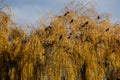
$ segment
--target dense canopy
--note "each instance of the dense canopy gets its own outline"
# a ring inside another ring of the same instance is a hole
[[[9,15],[0,11],[0,80],[102,80],[105,78],[111,80],[117,79],[119,78],[120,80],[120,25],[118,24],[114,24],[110,22],[108,15],[104,15],[104,17],[101,17],[93,8],[93,7],[88,8],[82,7],[77,8],[79,9],[71,9],[65,8],[61,14],[53,17],[52,18],[48,27],[46,24],[41,24],[39,28],[32,28],[30,32],[29,29],[23,29],[11,20]]]

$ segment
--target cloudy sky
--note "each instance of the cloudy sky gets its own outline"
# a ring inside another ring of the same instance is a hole
[[[5,0],[5,2],[4,3],[8,5],[12,8],[12,11],[15,15],[16,16],[12,18],[18,23],[21,24],[36,24],[36,22],[38,19],[40,15],[44,15],[48,13],[48,12],[52,12],[52,14],[56,14],[60,12],[60,10],[61,10],[72,0]],[[111,16],[112,21],[117,22],[115,21],[120,21],[120,4],[119,6],[120,0],[93,0],[97,3],[95,3],[97,11],[101,12],[102,13],[109,13],[113,16]],[[75,0],[78,2],[84,1],[82,0]],[[90,0],[85,0],[88,1]]]

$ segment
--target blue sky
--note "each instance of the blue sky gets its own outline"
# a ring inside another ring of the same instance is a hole
[[[16,16],[12,18],[16,21],[14,22],[16,22],[20,24],[34,24],[32,25],[36,24],[36,22],[38,19],[40,15],[46,15],[47,17],[46,13],[47,15],[47,12],[52,12],[53,15],[59,13],[65,6],[67,4],[72,1],[70,0],[5,0],[5,2],[4,3],[8,5],[12,8],[12,11],[15,15]],[[115,21],[120,21],[120,4],[119,6],[120,0],[93,0],[96,2],[95,5],[98,12],[103,13],[109,13],[113,16],[111,16],[112,21],[117,22]],[[79,2],[84,0],[76,0],[76,2]],[[86,0],[84,1],[88,1],[90,0]]]

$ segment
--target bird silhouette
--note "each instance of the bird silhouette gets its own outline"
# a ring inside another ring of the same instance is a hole
[[[112,53],[116,51],[114,50],[112,50]]]
[[[70,24],[73,23],[73,18],[70,22]]]
[[[88,24],[88,21],[87,21],[81,26],[83,27]]]
[[[109,28],[105,30],[106,32],[109,31]]]
[[[62,35],[60,35],[59,40],[63,39],[62,38]]]
[[[64,15],[65,17],[68,13],[69,15],[69,11],[65,13]]]
[[[105,67],[109,66],[109,63],[107,62],[105,62],[103,63]]]
[[[99,21],[100,17],[100,16],[98,16],[97,18]]]
[[[52,29],[52,28],[53,27],[49,26],[45,28],[45,31]]]
[[[27,41],[26,40],[22,40],[22,44],[25,44]]]
[[[72,33],[68,34],[71,35],[72,35]]]

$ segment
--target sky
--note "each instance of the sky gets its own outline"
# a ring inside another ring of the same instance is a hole
[[[26,24],[32,24],[32,25],[36,24],[36,23],[40,16],[44,15],[46,16],[49,14],[46,14],[51,12],[54,15],[59,13],[65,6],[65,5],[69,4],[72,0],[5,0],[4,3],[5,4],[9,5],[11,7],[12,11],[12,13],[13,13],[16,15],[11,18],[16,22],[16,23],[25,25]],[[95,6],[98,12],[103,13],[110,13],[111,15],[111,20],[114,22],[120,21],[120,4],[119,6],[120,0],[94,0],[95,2]],[[84,1],[82,0],[76,0],[74,1],[79,2]],[[88,0],[83,0],[86,1],[90,1]]]

